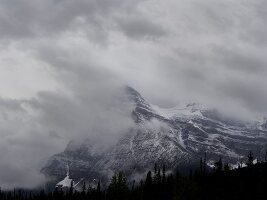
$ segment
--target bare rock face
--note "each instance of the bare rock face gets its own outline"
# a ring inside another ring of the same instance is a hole
[[[47,175],[56,177],[59,179],[64,177],[66,164],[70,165],[70,173],[75,179],[84,178],[90,181],[91,180],[100,178],[104,179],[108,178],[116,171],[122,170],[130,175],[142,173],[152,168],[155,163],[165,163],[168,168],[173,169],[178,166],[185,166],[197,161],[206,153],[209,160],[217,160],[221,157],[231,163],[235,163],[239,160],[246,157],[250,149],[259,159],[263,158],[267,142],[267,131],[266,120],[260,121],[243,122],[229,119],[222,116],[215,110],[210,110],[196,103],[182,103],[173,108],[165,109],[149,104],[137,91],[130,87],[125,87],[125,93],[128,98],[129,105],[135,105],[131,115],[136,125],[121,137],[116,144],[105,150],[95,146],[89,138],[78,145],[72,140],[63,152],[52,156],[43,168],[42,172]]]

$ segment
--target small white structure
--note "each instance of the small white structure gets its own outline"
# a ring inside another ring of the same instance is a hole
[[[73,181],[74,180],[70,179],[69,172],[69,167],[67,164],[67,173],[65,178],[61,181],[56,184],[56,188],[70,188]]]
[[[79,182],[75,183],[73,180],[73,179],[70,178],[69,171],[69,167],[67,164],[67,173],[65,178],[61,181],[56,184],[56,188],[65,189],[67,189],[73,187],[74,190],[77,186],[83,179],[82,178]]]

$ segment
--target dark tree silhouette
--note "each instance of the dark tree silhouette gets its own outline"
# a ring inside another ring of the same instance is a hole
[[[224,166],[224,171],[229,171],[230,169],[230,167],[228,163],[227,162]]]
[[[158,166],[156,173],[149,171],[144,180],[140,180],[140,184],[135,185],[135,181],[130,181],[128,183],[125,176],[122,172],[114,173],[108,186],[101,185],[100,180],[95,188],[84,183],[80,187],[77,191],[77,187],[73,188],[73,182],[68,190],[56,187],[54,191],[34,190],[26,190],[16,189],[9,191],[4,191],[0,189],[0,200],[212,200],[216,199],[221,200],[227,199],[244,200],[258,199],[261,200],[266,199],[267,194],[266,190],[267,180],[267,163],[265,162],[258,163],[253,165],[253,158],[252,153],[248,155],[248,162],[251,165],[237,169],[230,169],[230,165],[227,163],[223,165],[221,157],[217,163],[216,161],[216,171],[214,172],[207,171],[206,173],[200,173],[199,168],[196,171],[190,170],[190,174],[187,173],[183,174],[178,171],[174,174],[166,174],[165,164],[163,165],[161,170]],[[131,189],[127,188],[131,185]]]
[[[250,167],[254,166],[253,165],[253,160],[254,160],[252,152],[250,151],[247,157],[248,158],[247,162],[247,166]]]
[[[112,200],[122,200],[126,198],[129,189],[126,183],[126,178],[122,172],[119,172],[114,174],[111,180],[111,182],[108,188],[107,193],[108,198]]]
[[[221,157],[220,156],[219,162],[218,160],[215,164],[215,168],[216,172],[221,172],[223,168],[223,165]]]

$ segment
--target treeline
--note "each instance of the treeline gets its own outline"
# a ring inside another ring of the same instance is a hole
[[[200,160],[199,169],[191,171],[187,174],[181,174],[178,169],[175,173],[166,173],[165,165],[159,166],[155,164],[154,169],[148,172],[145,178],[137,183],[135,181],[128,183],[123,173],[119,172],[114,174],[109,185],[106,189],[102,189],[99,181],[96,188],[92,188],[84,183],[80,191],[74,190],[72,187],[64,191],[63,189],[56,189],[50,192],[40,191],[34,191],[16,190],[7,192],[5,191],[0,192],[0,200],[210,200],[214,200],[240,199],[244,200],[249,199],[267,199],[267,165],[266,161],[261,163],[254,164],[252,153],[250,153],[246,163],[246,167],[239,166],[239,168],[231,170],[229,165],[220,159],[216,162],[213,170],[209,171],[206,164],[206,159]]]

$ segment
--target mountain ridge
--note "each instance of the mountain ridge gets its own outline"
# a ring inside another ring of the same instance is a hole
[[[128,98],[129,102],[134,108],[131,115],[135,123],[135,127],[130,128],[118,141],[115,145],[102,152],[87,140],[75,148],[73,141],[69,143],[64,152],[52,156],[42,170],[45,175],[61,178],[64,176],[64,169],[66,164],[70,165],[72,175],[76,178],[85,178],[89,180],[100,177],[107,179],[116,171],[122,170],[129,174],[134,174],[141,173],[147,169],[152,167],[155,163],[165,163],[169,169],[173,169],[177,167],[191,164],[199,161],[200,157],[206,153],[211,162],[221,157],[232,163],[244,158],[251,149],[259,158],[263,158],[265,151],[267,140],[267,130],[263,123],[255,125],[251,125],[241,122],[236,122],[222,118],[217,110],[210,110],[199,104],[194,103],[182,104],[170,109],[166,109],[150,104],[134,89],[127,86],[124,91]]]

